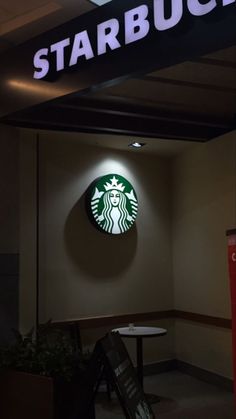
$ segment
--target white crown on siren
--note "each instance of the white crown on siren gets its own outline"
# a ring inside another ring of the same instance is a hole
[[[119,182],[117,178],[114,175],[113,178],[110,179],[111,183],[107,182],[106,183],[105,185],[104,183],[104,188],[106,191],[113,190],[113,189],[118,190],[122,192],[124,191],[125,187],[122,183],[117,183]]]

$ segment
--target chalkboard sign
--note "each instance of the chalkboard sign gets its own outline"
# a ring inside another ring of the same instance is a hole
[[[111,332],[98,342],[95,349],[100,355],[109,376],[119,399],[127,419],[155,419],[155,416],[147,400],[139,382],[133,365],[126,348],[118,333]]]

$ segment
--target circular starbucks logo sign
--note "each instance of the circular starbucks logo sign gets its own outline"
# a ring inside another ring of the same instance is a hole
[[[130,229],[135,220],[137,215],[138,205],[136,194],[131,184],[123,177],[116,174],[110,174],[100,178],[99,180],[94,183],[91,191],[89,204],[93,219],[99,228],[110,234],[120,234],[125,232]]]

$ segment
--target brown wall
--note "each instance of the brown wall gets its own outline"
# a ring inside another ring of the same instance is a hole
[[[19,177],[18,158],[19,134],[17,130],[6,126],[0,125],[0,227],[0,318],[0,344],[12,338],[11,328],[18,328],[18,268],[19,263],[18,259],[19,237],[19,185],[18,181]]]

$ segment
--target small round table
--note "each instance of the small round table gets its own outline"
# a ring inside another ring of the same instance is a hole
[[[154,337],[166,335],[167,331],[166,329],[155,327],[137,326],[133,326],[131,327],[124,327],[113,329],[112,332],[119,332],[120,336],[130,338],[136,338],[136,342],[137,364],[137,375],[139,380],[142,387],[143,389],[143,338]]]

